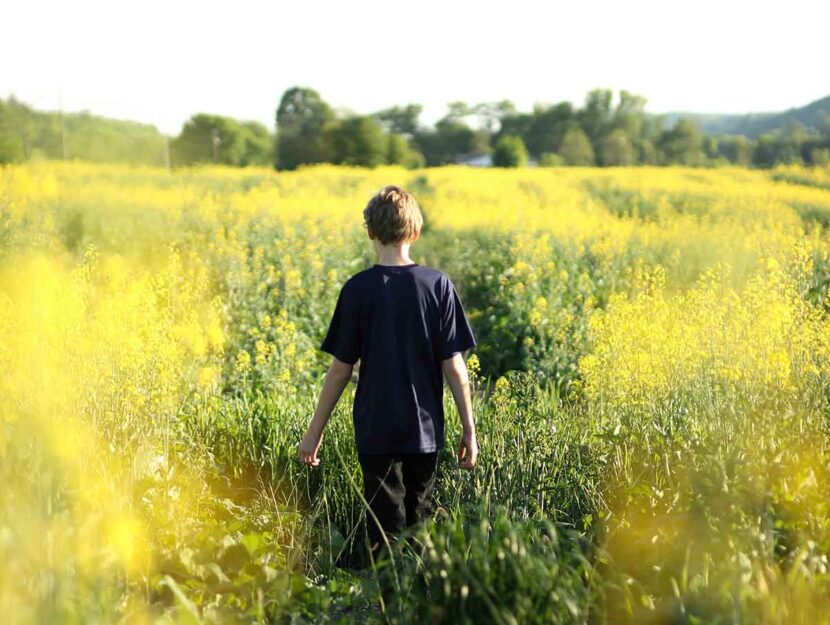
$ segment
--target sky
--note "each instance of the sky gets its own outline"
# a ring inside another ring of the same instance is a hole
[[[519,110],[531,110],[534,103],[581,102],[591,88],[624,89],[645,97],[650,112],[740,113],[784,110],[830,95],[827,26],[830,21],[830,3],[826,0],[767,2],[736,0],[657,1],[635,0],[546,2],[522,0],[500,2],[453,0],[319,2],[314,0],[271,1],[115,0],[6,0],[0,12],[0,98],[11,95],[41,110],[89,111],[96,114],[151,123],[173,135],[193,113],[204,112],[260,121],[272,128],[280,95],[291,86],[313,87],[334,109],[368,114],[396,104],[419,103],[425,107],[420,121],[431,124],[445,114],[447,102],[513,101]]]

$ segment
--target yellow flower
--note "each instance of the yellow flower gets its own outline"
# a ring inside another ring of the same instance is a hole
[[[236,354],[235,369],[238,373],[244,373],[250,370],[251,362],[251,357],[249,353],[245,350],[241,350]]]
[[[512,266],[513,271],[518,274],[523,274],[529,272],[531,268],[529,264],[525,261],[519,260]]]
[[[270,352],[269,345],[266,341],[260,339],[255,342],[255,361],[257,365],[262,365],[266,363]]]
[[[204,390],[210,389],[216,382],[218,371],[215,367],[210,366],[200,367],[197,382],[199,387]]]
[[[210,325],[207,335],[208,342],[212,349],[219,350],[223,346],[224,340],[224,333],[221,326],[217,323]]]

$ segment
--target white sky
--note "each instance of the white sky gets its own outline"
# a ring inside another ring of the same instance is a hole
[[[273,1],[145,0],[138,2],[83,0],[7,0],[0,9],[0,98],[12,94],[39,109],[73,111],[87,109],[96,114],[153,123],[164,132],[175,134],[191,113],[206,112],[258,120],[273,128],[274,111],[284,90],[295,85],[313,87],[330,105],[366,114],[395,104],[423,103],[422,123],[431,123],[444,114],[446,102],[512,100],[520,110],[530,110],[534,102],[583,101],[585,93],[593,87],[625,89],[647,97],[649,111],[742,112],[784,110],[830,94],[828,30],[830,6],[828,0],[772,2],[733,0],[658,1],[638,0],[532,2],[524,0],[494,3],[485,0],[357,1],[322,2],[310,0]]]

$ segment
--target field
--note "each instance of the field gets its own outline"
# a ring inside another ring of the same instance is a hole
[[[830,623],[830,316],[830,169],[544,168],[511,170],[308,167],[295,172],[211,167],[175,170],[76,163],[36,162],[0,168],[0,610],[8,623],[498,623]],[[392,562],[369,562],[360,542],[365,513],[350,424],[354,384],[349,384],[329,424],[317,469],[294,458],[331,357],[317,350],[344,279],[376,261],[360,219],[362,207],[379,187],[394,181],[415,193],[425,214],[425,228],[411,252],[414,261],[447,271],[459,289],[479,344],[468,359],[482,453],[475,472],[458,471],[453,455],[461,427],[447,391],[448,439],[439,468],[436,518],[395,549]],[[398,590],[379,612],[377,578],[389,575]]]

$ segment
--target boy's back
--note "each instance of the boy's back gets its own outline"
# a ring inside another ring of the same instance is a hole
[[[367,533],[372,550],[380,545],[385,534],[395,534],[429,516],[438,454],[444,443],[443,378],[447,380],[459,411],[462,433],[458,451],[459,467],[470,470],[475,466],[478,454],[469,379],[462,353],[477,344],[456,289],[446,273],[414,263],[409,255],[410,245],[418,239],[423,222],[421,211],[412,195],[395,185],[386,185],[364,207],[364,223],[380,262],[350,277],[342,287],[321,350],[334,355],[309,426],[298,447],[299,458],[314,467],[321,462],[317,456],[326,423],[351,376],[355,362],[361,361],[353,411],[358,457],[363,474],[364,496],[373,514],[367,516]]]
[[[349,364],[360,360],[358,383],[353,408],[357,450],[361,453],[419,453],[436,451],[444,445],[443,379],[441,361],[477,345],[456,289],[448,276],[439,270],[412,263],[407,265],[375,265],[352,276],[342,287],[328,331],[321,345],[322,350]]]

